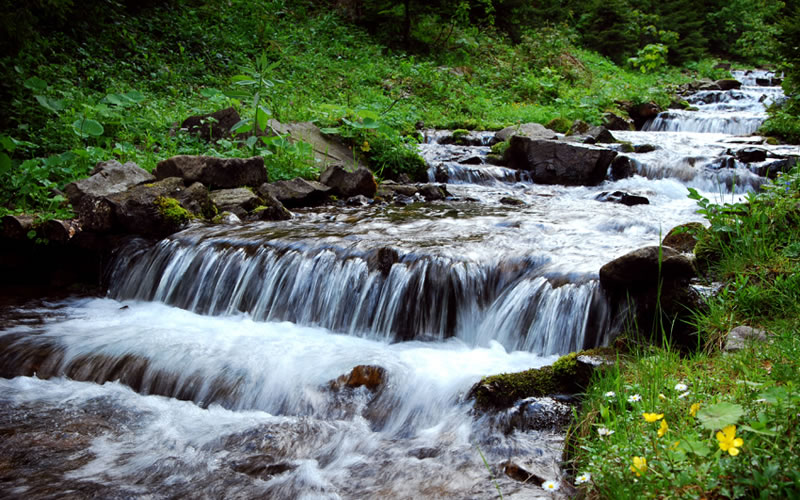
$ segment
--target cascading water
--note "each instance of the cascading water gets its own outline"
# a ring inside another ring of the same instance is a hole
[[[612,132],[617,139],[631,142],[639,153],[625,153],[637,175],[592,187],[538,186],[516,171],[486,164],[491,133],[471,134],[468,146],[439,144],[446,133],[433,133],[420,149],[429,162],[431,180],[447,181],[451,199],[431,204],[323,208],[298,212],[292,221],[231,227],[197,225],[157,243],[134,241],[119,249],[108,275],[108,297],[46,301],[4,309],[0,348],[0,451],[1,490],[10,498],[82,497],[369,498],[491,498],[497,493],[480,454],[486,457],[505,496],[537,498],[542,490],[502,474],[502,463],[511,462],[548,479],[558,479],[561,437],[551,430],[501,426],[493,419],[474,415],[464,394],[484,375],[522,370],[552,363],[559,354],[604,343],[617,325],[596,278],[600,265],[633,249],[658,243],[671,226],[700,219],[685,189],[692,186],[711,199],[727,201],[759,186],[773,158],[797,153],[797,148],[758,145],[772,156],[760,163],[742,163],[736,155],[755,139],[730,136],[731,131],[748,130],[763,118],[763,102],[779,97],[779,89],[753,86],[764,78],[748,75],[743,90],[699,93],[691,98],[699,111],[664,116],[664,124],[644,132]],[[633,206],[597,201],[602,192],[622,191],[646,197],[650,204]],[[359,368],[376,379],[369,383],[347,385]]]

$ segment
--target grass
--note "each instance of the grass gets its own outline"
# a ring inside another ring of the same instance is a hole
[[[797,453],[800,442],[800,336],[800,246],[800,169],[796,168],[741,204],[713,205],[700,198],[699,207],[712,225],[703,236],[711,257],[707,278],[721,283],[722,288],[694,318],[706,348],[684,356],[665,347],[639,347],[621,356],[614,367],[598,375],[587,391],[585,404],[570,435],[570,464],[576,474],[589,472],[591,480],[579,486],[589,498],[788,498],[800,496],[800,459]],[[718,351],[728,331],[736,325],[748,325],[769,331],[769,340],[729,354]],[[642,414],[652,412],[654,421],[648,422]],[[597,432],[602,428],[614,431],[606,436]],[[668,426],[660,437],[662,425]]]
[[[300,143],[264,142],[242,136],[209,142],[179,131],[176,125],[189,116],[234,106],[243,118],[262,123],[267,116],[286,122],[310,120],[325,128],[335,129],[359,149],[381,175],[419,177],[420,161],[415,152],[416,126],[458,129],[495,129],[516,123],[579,119],[599,125],[603,111],[620,111],[618,101],[643,102],[653,100],[664,106],[669,103],[669,87],[699,76],[718,76],[709,60],[689,68],[666,68],[652,75],[615,65],[606,58],[576,46],[569,28],[533,29],[516,45],[492,31],[462,28],[424,57],[387,47],[327,9],[316,10],[304,2],[290,5],[278,0],[253,3],[237,0],[202,3],[178,0],[132,13],[124,9],[105,9],[89,22],[32,37],[17,55],[0,58],[0,68],[14,76],[1,85],[8,107],[0,122],[0,173],[11,180],[0,189],[0,213],[37,213],[42,217],[70,217],[72,211],[59,191],[68,182],[86,176],[97,162],[114,158],[152,170],[159,161],[179,153],[230,156],[264,155],[271,179],[317,176],[318,168],[307,148]],[[256,67],[268,85],[261,87],[259,106],[234,82],[236,75],[252,73]]]

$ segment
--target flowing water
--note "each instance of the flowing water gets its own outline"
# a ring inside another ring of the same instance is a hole
[[[487,146],[440,145],[441,133],[432,133],[420,150],[429,163],[431,179],[447,177],[450,197],[441,202],[299,210],[291,221],[240,226],[195,226],[156,243],[134,241],[117,251],[105,297],[44,300],[3,308],[0,342],[0,491],[9,498],[173,498],[493,498],[497,493],[489,469],[506,498],[535,498],[544,493],[536,484],[520,482],[502,473],[507,461],[545,478],[559,480],[561,435],[551,426],[475,414],[465,395],[482,376],[551,364],[561,354],[606,343],[619,325],[596,278],[601,265],[638,247],[655,244],[676,224],[701,220],[686,192],[691,186],[714,201],[732,201],[765,181],[758,174],[782,156],[798,154],[798,148],[763,146],[758,138],[733,136],[752,132],[764,117],[764,104],[780,97],[779,88],[755,87],[755,76],[739,74],[746,86],[737,91],[700,93],[690,98],[699,111],[662,113],[642,132],[613,132],[617,139],[655,147],[649,153],[628,153],[637,175],[591,187],[538,186],[513,170],[486,164]],[[596,200],[602,193],[616,191],[645,196],[650,204],[630,206]],[[736,161],[735,152],[753,145],[770,151],[767,161],[747,164]],[[356,366],[368,366],[376,381],[362,386],[343,382]],[[542,400],[530,406],[533,412],[557,409],[563,403]],[[487,145],[492,133],[476,135]]]

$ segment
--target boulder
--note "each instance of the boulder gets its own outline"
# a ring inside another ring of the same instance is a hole
[[[377,270],[384,276],[388,276],[394,264],[400,261],[399,253],[395,249],[388,247],[382,247],[373,251],[368,255],[366,260],[369,268]]]
[[[636,105],[631,105],[627,108],[629,115],[633,121],[637,130],[640,130],[646,122],[656,117],[661,112],[661,108],[654,102],[649,102]]]
[[[258,190],[260,194],[268,193],[273,196],[285,206],[290,208],[301,207],[316,206],[328,201],[331,188],[319,182],[306,180],[299,177],[291,180],[283,180],[270,183],[265,183],[260,186]]]
[[[495,135],[496,142],[500,142],[508,140],[513,136],[519,136],[534,139],[557,139],[557,134],[553,131],[546,128],[542,125],[537,123],[525,123],[520,125],[510,126],[498,131]]]
[[[321,183],[331,188],[333,194],[342,197],[350,197],[358,195],[362,195],[373,198],[377,190],[377,185],[371,172],[366,167],[360,167],[354,171],[349,171],[339,165],[332,165],[321,174],[320,179]]]
[[[733,79],[720,79],[715,82],[719,89],[723,91],[732,90],[741,88],[742,84],[740,81]]]
[[[629,291],[659,286],[659,277],[665,281],[675,281],[686,282],[696,275],[692,260],[679,252],[669,247],[650,246],[638,249],[613,260],[601,267],[599,274],[601,284],[606,290],[616,294],[623,295]],[[659,266],[659,251],[661,255],[661,262]]]
[[[777,178],[778,174],[788,172],[797,164],[800,163],[800,158],[786,158],[783,159],[772,161],[758,168],[757,174],[763,177],[767,177],[773,179]]]
[[[503,197],[498,201],[502,204],[512,206],[522,206],[526,204],[523,201],[513,197]]]
[[[35,217],[31,215],[7,215],[2,218],[3,237],[7,239],[18,240],[27,240],[27,234],[33,229]]]
[[[669,231],[662,241],[662,245],[670,247],[682,253],[692,253],[697,243],[697,239],[694,234],[695,232],[704,228],[703,224],[696,222],[691,222],[674,227]]]
[[[724,350],[730,352],[744,349],[749,343],[756,342],[765,342],[768,340],[767,333],[763,330],[747,326],[737,326],[728,332],[725,341]]]
[[[603,148],[560,141],[540,140],[514,136],[507,151],[508,166],[515,169],[528,171],[533,182],[541,184],[586,185],[596,185],[603,181],[609,166],[618,153]]]
[[[610,112],[603,113],[603,125],[609,130],[617,130],[626,131],[633,130],[634,126],[633,121],[629,118],[624,118],[619,116],[614,113]]]
[[[444,185],[430,184],[423,184],[418,187],[418,193],[427,201],[433,201],[442,200],[446,198],[449,194],[446,189]]]
[[[573,122],[566,135],[570,136],[573,135],[583,135],[592,127],[587,123],[582,120],[578,119]]]
[[[355,389],[360,387],[364,387],[371,392],[375,392],[384,385],[386,377],[386,370],[380,366],[370,365],[358,365],[351,370],[350,373],[341,375],[336,379],[329,382],[330,389],[334,391],[339,391],[343,389]]]
[[[240,116],[233,106],[213,113],[191,116],[185,119],[181,124],[181,128],[186,130],[190,133],[196,135],[205,140],[211,142],[231,135],[233,127],[242,120]]]
[[[744,163],[761,162],[766,160],[767,156],[767,151],[763,149],[749,147],[741,149],[736,152],[736,157],[739,161]]]
[[[91,173],[90,177],[67,184],[64,189],[65,194],[76,211],[80,210],[80,204],[88,203],[108,195],[122,192],[134,186],[156,180],[154,176],[134,163],[129,161],[123,165],[114,160],[98,163]]]
[[[285,208],[281,202],[276,199],[273,195],[267,192],[261,195],[261,200],[262,204],[255,208],[249,217],[257,220],[270,221],[288,220],[292,218],[292,214]]]
[[[655,151],[660,148],[659,147],[649,144],[644,144],[640,145],[635,145],[634,148],[634,152],[638,154],[650,153],[651,152]]]
[[[645,204],[649,204],[649,200],[645,196],[632,195],[619,190],[614,192],[603,192],[596,196],[595,200],[606,202],[611,202],[631,206]]]
[[[617,142],[616,140],[606,127],[602,126],[595,126],[588,129],[585,134],[592,141],[586,141],[584,142],[592,144],[597,143],[612,143]]]
[[[635,173],[635,168],[629,157],[624,155],[619,155],[614,158],[611,167],[611,175],[614,180],[618,180],[630,177]]]
[[[217,208],[219,212],[230,212],[241,218],[245,217],[246,215],[260,205],[261,199],[249,189],[245,188],[233,188],[231,189],[224,189],[212,191],[209,196],[211,200]]]
[[[172,177],[181,177],[187,185],[198,181],[211,189],[225,189],[246,186],[257,187],[267,181],[267,171],[262,157],[242,158],[219,158],[207,156],[198,156],[180,155],[159,162],[154,172],[157,179],[161,180]]]
[[[343,144],[337,136],[330,136],[323,134],[317,126],[310,122],[299,122],[285,124],[272,119],[268,122],[270,130],[274,133],[282,135],[288,135],[292,141],[302,141],[310,144],[317,164],[325,166],[332,165],[342,165],[348,170],[354,170],[360,165],[366,165],[364,158],[357,156],[351,148]]]

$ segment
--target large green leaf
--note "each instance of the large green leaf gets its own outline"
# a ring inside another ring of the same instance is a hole
[[[43,91],[47,89],[47,82],[39,78],[34,76],[34,77],[29,78],[22,84],[27,88],[34,91],[39,91],[39,92]]]
[[[80,137],[85,138],[90,136],[97,137],[101,136],[104,132],[103,126],[97,121],[90,119],[78,119],[73,124],[73,131]]]
[[[54,99],[50,99],[44,96],[39,95],[35,95],[34,97],[40,105],[49,111],[56,114],[63,110],[63,101]]]
[[[735,424],[743,414],[744,410],[742,406],[737,404],[724,402],[703,408],[698,412],[697,417],[703,427],[709,430],[718,430],[730,425]]]

